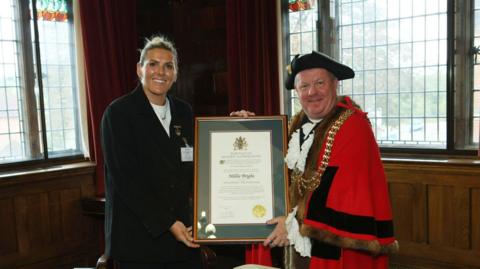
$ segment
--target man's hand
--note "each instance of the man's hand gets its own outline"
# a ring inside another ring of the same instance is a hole
[[[197,248],[201,246],[193,242],[192,231],[192,227],[190,227],[186,228],[184,224],[180,221],[176,221],[170,228],[170,231],[176,239],[177,240],[183,243],[187,246],[193,248]]]
[[[246,118],[248,117],[255,116],[255,113],[249,111],[243,110],[239,110],[241,111],[234,111],[230,113],[230,116],[242,117]]]
[[[263,243],[264,246],[277,247],[279,247],[288,246],[290,243],[288,239],[288,234],[286,228],[286,223],[285,225],[286,217],[284,216],[280,216],[267,221],[267,224],[276,224],[276,226],[272,233],[271,233]]]

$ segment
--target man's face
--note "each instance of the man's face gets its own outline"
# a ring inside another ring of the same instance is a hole
[[[324,117],[335,107],[337,95],[336,91],[338,85],[338,81],[328,70],[321,68],[315,68],[311,69],[307,69],[300,72],[296,75],[295,82],[295,87],[303,110],[310,119],[320,119]]]
[[[177,71],[174,63],[173,54],[168,50],[160,48],[155,48],[150,50],[146,53],[143,65],[137,63],[137,74],[141,81],[146,95],[150,102],[160,105],[164,105],[166,94],[176,80]]]

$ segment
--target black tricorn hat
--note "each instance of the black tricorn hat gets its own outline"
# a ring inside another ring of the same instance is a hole
[[[354,71],[349,67],[322,53],[316,51],[312,51],[312,53],[308,54],[301,55],[297,55],[292,59],[291,63],[287,68],[288,74],[285,83],[285,87],[290,90],[290,89],[294,89],[294,84],[295,76],[300,72],[307,69],[318,68],[324,68],[330,72],[339,80],[349,79],[354,77],[355,75]]]

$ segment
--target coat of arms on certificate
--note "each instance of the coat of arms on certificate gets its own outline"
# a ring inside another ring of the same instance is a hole
[[[246,150],[248,146],[248,144],[245,137],[239,136],[235,141],[233,145],[234,145],[234,150]]]

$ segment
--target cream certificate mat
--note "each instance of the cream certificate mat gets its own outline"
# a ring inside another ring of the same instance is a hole
[[[211,180],[210,190],[211,196],[211,224],[253,224],[264,223],[268,220],[273,218],[273,205],[271,132],[260,131],[228,132],[210,132],[211,158],[210,166]]]

